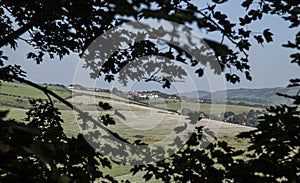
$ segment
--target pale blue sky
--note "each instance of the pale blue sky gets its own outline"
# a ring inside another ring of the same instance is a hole
[[[290,63],[289,55],[294,51],[286,48],[282,48],[281,45],[289,40],[294,40],[294,36],[296,31],[295,29],[291,30],[287,29],[288,24],[277,17],[272,17],[266,16],[261,23],[255,23],[248,27],[249,29],[253,29],[259,32],[269,27],[274,34],[274,42],[270,44],[265,44],[263,48],[255,43],[257,42],[252,41],[252,47],[249,54],[250,58],[251,73],[254,79],[251,82],[244,79],[244,75],[240,75],[242,79],[240,83],[234,84],[226,83],[227,88],[265,88],[283,86],[288,85],[288,79],[299,77],[300,69],[297,65]],[[22,67],[27,73],[27,78],[38,83],[54,83],[68,85],[73,83],[73,78],[77,65],[80,60],[76,55],[67,56],[60,61],[59,59],[51,60],[45,60],[42,64],[37,65],[32,61],[26,59],[25,55],[30,49],[21,42],[16,52],[5,48],[5,54],[9,56],[9,60],[8,64],[16,63],[22,65]],[[239,6],[239,4],[234,4],[232,0],[231,2],[221,8],[229,15],[230,19],[236,21],[239,15],[244,12]],[[211,90],[205,77],[197,81],[197,89],[206,90]],[[140,84],[142,86],[136,87],[153,89],[156,85],[146,84],[148,85]],[[97,87],[103,86],[107,87],[110,85],[103,84],[103,80],[97,81]],[[219,39],[219,35],[210,35],[209,38],[217,40]],[[199,33],[200,37],[205,35],[194,28],[195,33]],[[184,88],[190,92],[193,88]]]

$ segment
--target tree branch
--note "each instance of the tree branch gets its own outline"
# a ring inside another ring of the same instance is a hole
[[[121,141],[131,144],[131,143],[124,139],[114,132],[105,127],[104,125],[100,123],[85,112],[80,110],[80,109],[73,105],[69,102],[64,99],[52,91],[47,89],[46,87],[43,87],[35,83],[30,81],[23,78],[17,77],[13,77],[12,79],[29,85],[43,92],[47,95],[51,95],[52,96],[70,108],[78,113],[79,113],[80,116],[85,118],[85,120],[91,121],[94,125],[100,128],[109,134],[113,136]]]
[[[279,96],[281,96],[286,98],[295,99],[299,98],[299,96],[292,96],[285,94],[279,93],[275,93]]]
[[[17,39],[23,34],[34,26],[35,22],[34,20],[33,20],[29,22],[13,32],[2,39],[0,39],[0,48],[8,44],[9,43],[10,43]]]

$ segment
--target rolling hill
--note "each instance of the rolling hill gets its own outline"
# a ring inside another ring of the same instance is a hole
[[[277,87],[275,88],[271,88],[251,89],[247,89],[243,88],[237,89],[229,89],[225,91],[221,91],[211,92],[201,90],[183,93],[180,95],[190,98],[196,98],[194,93],[198,93],[199,98],[209,100],[210,100],[213,95],[215,100],[224,102],[224,98],[221,96],[224,96],[225,92],[226,92],[227,97],[226,102],[231,102],[238,103],[242,102],[252,104],[270,105],[275,104],[291,104],[292,100],[282,97],[278,96],[276,93],[292,94],[296,94],[299,91],[300,87],[289,88],[281,87]]]
[[[141,140],[146,143],[159,144],[163,147],[173,142],[173,138],[165,138],[174,134],[173,129],[183,126],[183,124],[187,119],[186,117],[169,111],[145,106],[137,102],[129,102],[118,96],[103,92],[96,92],[84,90],[68,90],[65,87],[57,85],[43,85],[83,110],[89,112],[93,118],[97,119],[103,111],[96,107],[99,101],[110,102],[113,109],[106,112],[116,119],[116,125],[110,126],[111,130],[116,132],[123,137],[130,141]],[[25,113],[30,106],[28,100],[34,98],[38,98],[47,99],[47,96],[42,92],[25,84],[17,83],[9,83],[3,82],[0,88],[0,110],[10,110],[8,118],[22,121],[26,117]],[[239,125],[205,119],[203,119],[199,125],[203,125],[206,128],[212,130],[218,138],[224,140],[230,145],[239,149],[245,149],[248,145],[247,141],[235,139],[235,135],[240,132],[252,130],[254,128]],[[78,125],[82,122],[76,120],[78,116],[74,112],[54,99],[55,106],[59,108],[62,114],[63,121],[62,126],[67,136],[75,136],[81,132]],[[133,176],[130,173],[131,166],[127,165],[113,164],[111,169],[103,168],[103,171],[119,179],[128,179],[132,181],[141,182],[143,173]],[[242,106],[227,105],[226,108],[231,111],[238,110],[248,111],[253,108]],[[176,102],[171,103],[169,99],[168,105],[164,106],[167,108],[176,107],[180,104]],[[207,110],[209,113],[211,105],[207,104],[203,104],[201,110]],[[183,137],[188,130],[194,130],[189,128],[187,131],[182,131],[179,135]],[[116,110],[124,116],[123,120],[120,116],[116,116]],[[72,91],[76,94],[72,96]]]
[[[28,85],[16,82],[1,82],[0,89],[0,106],[1,108],[8,107],[27,109],[30,107],[29,100],[31,99],[35,99],[39,98],[44,99],[48,99],[47,95],[46,95],[41,91]],[[59,85],[50,85],[42,84],[39,86],[41,86],[45,87],[54,92],[61,97],[66,99],[71,97],[72,93],[63,86]],[[64,105],[59,104],[59,107],[66,108]],[[57,102],[57,100],[52,97],[53,102]]]

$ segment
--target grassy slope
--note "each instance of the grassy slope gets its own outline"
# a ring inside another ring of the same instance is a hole
[[[99,101],[108,102],[113,106],[113,109],[117,109],[123,114],[127,116],[127,120],[122,122],[121,123],[119,118],[115,117],[117,123],[114,128],[114,130],[126,138],[134,138],[135,135],[141,135],[145,137],[143,140],[150,142],[156,140],[160,137],[170,133],[171,127],[174,126],[174,121],[178,122],[179,117],[172,113],[168,114],[164,111],[149,108],[133,104],[126,103],[123,98],[113,95],[107,93],[75,90],[76,92],[80,92],[84,95],[80,95],[68,100],[83,110],[91,112],[94,117],[98,117],[101,111],[96,106]],[[0,93],[4,93],[18,95],[20,97],[13,96],[2,96],[0,103],[6,97],[6,102],[11,102],[17,99],[20,101],[15,101],[15,104],[22,104],[26,99],[22,99],[22,97],[46,97],[44,94],[26,85],[15,83],[4,83],[0,90]],[[65,131],[68,135],[76,135],[79,131],[78,125],[76,121],[76,116],[74,112],[66,108],[60,112],[62,112],[62,117],[65,121],[63,124]],[[222,104],[213,104],[213,113],[220,113],[226,106],[226,111],[232,111],[237,114],[248,111],[251,109],[260,110],[262,108],[256,108],[243,106],[229,105],[225,106]],[[173,109],[177,110],[184,107],[191,108],[195,107],[195,104],[174,102],[170,100],[165,104],[163,100],[151,101],[159,103],[154,105],[168,109]],[[20,119],[24,119],[26,110],[18,109],[11,106],[10,107],[1,105],[0,110],[10,109],[9,118]],[[59,94],[59,91],[65,98],[72,94],[63,88],[56,86],[48,86]],[[206,113],[210,113],[211,109],[211,104],[200,104],[200,110]],[[160,120],[159,116],[165,117],[164,121],[151,126],[152,121],[156,122]],[[133,129],[131,126],[142,127],[148,126],[147,130]],[[140,120],[136,120],[133,116],[139,116]],[[113,110],[112,110],[109,114],[113,115]],[[115,100],[110,100],[107,98],[112,98]],[[22,107],[30,107],[24,105]],[[229,135],[223,135],[227,137]],[[93,95],[96,97],[91,97]]]
[[[251,109],[256,110],[263,110],[263,108],[253,107],[248,106],[232,105],[221,104],[197,103],[184,102],[174,101],[170,99],[159,99],[155,100],[151,100],[153,101],[146,100],[143,102],[148,102],[153,105],[159,107],[167,109],[177,110],[179,111],[183,108],[188,108],[195,111],[199,110],[207,114],[213,113],[214,114],[219,114],[225,111],[231,111],[235,113],[236,114],[241,114],[241,113],[250,111]]]
[[[126,121],[121,122],[117,117],[116,124],[112,129],[117,132],[122,136],[132,140],[136,140],[133,136],[137,134],[143,136],[142,139],[147,142],[150,143],[160,140],[164,135],[166,135],[172,131],[170,124],[174,123],[175,115],[170,113],[165,115],[165,120],[153,129],[145,130],[139,130],[130,128],[130,126],[145,126],[150,124],[153,119],[161,114],[167,113],[169,112],[153,109],[152,111],[142,106],[134,104],[130,104],[123,102],[94,97],[82,95],[83,96],[77,96],[73,98],[73,102],[81,103],[81,107],[84,108],[89,104],[93,103],[96,104],[100,100],[105,102],[109,102],[113,107],[126,116],[127,122],[133,122],[133,124],[126,124]],[[204,123],[208,121],[203,121],[202,125],[212,128],[216,132],[216,136],[220,139],[225,140],[231,145],[238,148],[245,148],[248,143],[244,141],[238,140],[235,137],[236,134],[242,131],[246,131],[252,129],[247,127],[225,123],[211,121],[210,125]],[[104,169],[104,173],[105,172],[117,177],[117,179],[121,180],[128,179],[135,182],[140,182],[142,177],[142,172],[134,176],[130,175],[130,166],[126,166],[118,165],[114,164],[112,170]],[[235,112],[244,112],[254,108],[249,107],[237,106],[230,105],[232,106],[227,106],[227,110],[231,110]],[[142,121],[128,119],[134,115],[138,115],[143,114],[140,118],[145,118],[150,117]],[[91,114],[96,117],[98,111],[91,111]],[[173,121],[167,120],[167,118],[173,116]],[[206,103],[207,110],[210,110],[210,105]],[[119,97],[112,95],[112,98],[116,99],[120,99]],[[84,93],[88,94],[95,93],[85,91]],[[100,93],[96,93],[96,95],[103,95]],[[149,117],[151,113],[155,112]],[[129,112],[131,112],[131,116]]]
[[[173,125],[171,125],[176,118],[174,114],[164,111],[151,109],[134,104],[129,104],[122,101],[123,99],[119,97],[105,93],[97,93],[86,91],[82,92],[77,90],[77,92],[85,93],[85,95],[77,96],[72,99],[67,99],[81,105],[81,109],[88,110],[95,117],[99,116],[100,111],[95,107],[98,101],[111,102],[114,108],[120,110],[120,112],[127,116],[128,120],[126,121],[133,121],[129,119],[131,117],[129,112],[133,110],[133,114],[142,117],[148,116],[148,120],[144,120],[144,122],[136,121],[132,124],[126,124],[118,119],[116,120],[117,124],[112,129],[118,132],[126,138],[134,138],[134,134],[143,135],[143,140],[147,141],[150,143],[160,139],[163,136],[169,133]],[[0,93],[10,94],[15,96],[8,96],[0,98],[0,102],[6,97],[7,103],[17,99],[28,100],[28,98],[23,97],[35,98],[37,97],[46,99],[46,96],[42,93],[26,85],[15,83],[4,83],[0,89]],[[232,126],[231,124],[223,123],[217,132],[217,136],[222,139],[237,147],[244,147],[246,143],[238,141],[233,137],[239,132],[241,131],[250,130],[246,127],[240,126]],[[67,135],[76,135],[79,131],[78,125],[76,121],[76,116],[72,110],[61,110],[64,121],[63,126]],[[135,181],[140,181],[142,176],[141,173],[136,176],[125,175],[129,174],[130,166],[124,166],[113,164],[113,170],[104,169],[104,172],[108,173],[114,176],[120,176],[118,179],[128,178]],[[154,119],[151,115],[157,116],[162,115],[166,116],[165,121],[154,128],[142,131],[137,129],[130,128],[130,126],[140,126],[149,125],[150,121]],[[9,118],[18,119],[24,119],[26,110],[18,108],[0,105],[0,110],[10,109]],[[232,111],[236,113],[247,111],[254,108],[239,106],[226,106],[227,111]],[[48,88],[53,89],[58,94],[64,97],[68,97],[72,94],[59,86],[49,86]],[[210,104],[201,104],[201,111],[205,112],[209,112],[210,108]],[[164,107],[173,109],[178,108],[178,103],[170,102]],[[111,97],[117,100],[111,101],[106,97]],[[146,136],[157,137],[157,139],[146,138]],[[217,128],[219,123],[215,123],[213,126]],[[222,108],[221,104],[214,106],[217,107]],[[193,104],[185,104],[186,107]],[[97,97],[90,97],[95,94]],[[108,113],[113,114],[113,110]],[[21,103],[19,102],[15,101],[15,103]]]
[[[3,82],[0,87],[0,94],[5,94],[27,98],[39,98],[46,99],[47,97],[44,93],[28,85],[19,83]],[[45,86],[47,85],[40,85],[46,87],[62,97],[62,98],[66,98],[71,96],[71,92],[64,88],[60,86],[51,85]]]
[[[46,95],[42,92],[41,91],[30,86],[25,84],[17,83],[6,82],[2,82],[0,88],[0,108],[3,109],[8,108],[6,107],[15,108],[27,109],[30,107],[29,100],[30,99],[35,98],[48,99]],[[65,88],[64,88],[60,86],[50,85],[48,86],[44,85],[40,85],[46,87],[62,97],[63,98],[67,98],[71,97],[71,92]],[[58,102],[57,101],[56,99],[52,98],[53,102],[55,102],[57,107],[60,109],[67,109],[66,106],[65,106]]]
[[[253,104],[261,104],[265,105],[287,103],[292,103],[293,101],[289,99],[282,97],[279,96],[275,93],[283,93],[291,95],[293,95],[297,93],[300,87],[293,87],[289,88],[283,87],[276,87],[275,88],[271,88],[249,89],[244,88],[236,89],[230,89],[226,90],[227,100],[227,101],[231,101],[236,103],[241,102],[243,102]],[[198,94],[200,98],[207,99],[211,99],[211,93],[210,93],[206,91],[198,91]],[[216,100],[222,100],[224,92],[225,91],[218,91],[213,93],[215,97]],[[195,96],[195,92],[196,91],[192,92],[183,93],[182,96],[186,96],[191,98]]]

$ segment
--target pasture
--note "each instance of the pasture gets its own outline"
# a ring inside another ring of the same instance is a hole
[[[47,96],[42,92],[30,86],[25,84],[19,83],[13,82],[15,83],[7,82],[1,82],[0,89],[0,94],[9,95],[18,97],[29,98],[36,98],[47,99]],[[51,90],[62,97],[62,98],[66,98],[71,97],[71,92],[68,90],[60,86],[54,85],[49,85],[41,84],[39,85],[45,87],[50,90]]]
[[[200,110],[206,113],[210,113],[212,108],[214,113],[226,111],[231,111],[237,114],[248,111],[252,109],[257,110],[261,108],[256,108],[243,106],[216,104],[198,104],[186,102],[182,102],[167,100],[161,100],[153,105],[160,108],[148,107],[143,103],[129,101],[121,97],[109,93],[75,90],[72,97],[72,92],[58,86],[49,86],[53,91],[69,101],[82,110],[89,112],[95,120],[101,115],[108,113],[115,119],[116,124],[108,127],[116,132],[121,136],[129,141],[140,140],[150,144],[155,143],[168,144],[172,141],[164,139],[168,136],[174,134],[174,128],[183,125],[189,121],[187,117],[174,112],[168,111],[170,109],[175,110],[179,110],[183,108],[189,108],[193,110]],[[26,116],[25,112],[29,105],[28,99],[33,98],[39,98],[46,99],[47,97],[41,92],[23,84],[15,83],[2,83],[0,90],[0,110],[10,110],[7,118],[16,119],[22,121]],[[239,149],[243,149],[249,144],[245,141],[234,138],[239,132],[252,130],[253,128],[205,119],[203,119],[196,125],[201,125],[214,131],[217,138],[226,141],[231,145]],[[83,122],[77,120],[77,115],[59,102],[54,103],[60,110],[62,119],[64,120],[63,126],[65,133],[69,136],[75,136],[81,132],[78,124]],[[113,164],[113,169],[104,168],[103,171],[114,176],[119,180],[126,179],[133,181],[140,182],[142,173],[133,176],[129,175],[130,165],[121,165]],[[103,111],[98,105],[98,101],[107,102],[114,108],[108,111]],[[116,110],[126,118],[115,115]],[[190,130],[194,129],[190,126]]]
[[[215,103],[211,104],[209,103],[199,103],[187,101],[181,101],[169,99],[157,99],[159,100],[153,99],[155,100],[148,100],[142,101],[150,104],[150,105],[162,108],[174,110],[179,111],[184,108],[188,108],[194,111],[201,111],[205,113],[206,114],[213,114],[217,115],[225,111],[225,112],[230,111],[235,113],[236,114],[241,114],[241,113],[250,111],[251,109],[256,110],[262,110],[262,108],[246,106],[237,105],[219,104]]]

